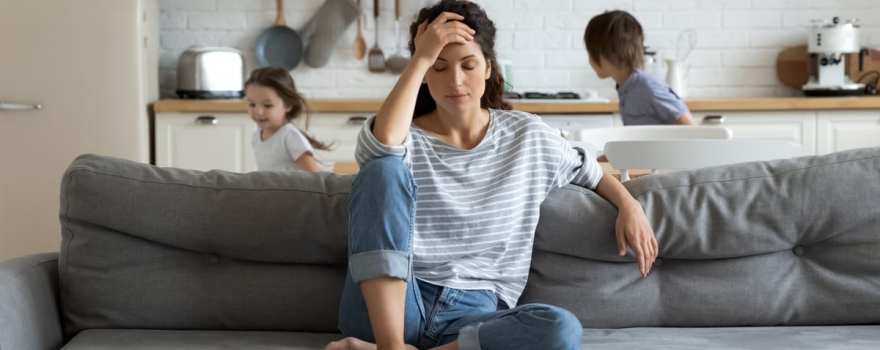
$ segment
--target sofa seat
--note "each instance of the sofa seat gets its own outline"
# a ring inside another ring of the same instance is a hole
[[[846,350],[851,349],[880,349],[880,326],[867,326],[756,327],[657,328],[584,329],[583,349],[600,350],[626,349],[630,350],[641,349],[692,349],[696,350],[783,349],[801,350],[822,349]],[[110,330],[86,330],[79,333],[62,350],[105,350],[117,349],[140,350],[171,350],[178,349],[199,350],[238,349],[261,350],[291,350],[322,349],[327,342],[338,339],[341,335],[326,333],[235,331]]]
[[[208,350],[231,349],[266,350],[292,350],[321,349],[329,342],[340,338],[340,334],[326,333],[286,332],[270,331],[221,331],[199,330],[150,330],[128,329],[93,329],[81,331],[62,348],[62,350],[114,350],[118,349],[137,350]]]

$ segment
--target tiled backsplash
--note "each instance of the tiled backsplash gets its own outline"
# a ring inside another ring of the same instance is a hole
[[[679,35],[683,29],[694,28],[697,34],[697,45],[689,57],[688,91],[691,97],[782,96],[796,94],[794,90],[782,86],[776,77],[775,57],[783,47],[805,43],[808,24],[811,18],[858,18],[862,26],[862,46],[880,47],[880,1],[874,0],[478,0],[498,26],[497,49],[499,57],[513,62],[513,83],[516,90],[580,91],[595,90],[603,97],[616,97],[612,81],[598,79],[589,67],[582,39],[583,28],[592,16],[608,9],[621,9],[633,12],[646,30],[646,44],[664,55],[674,55]],[[176,62],[182,51],[192,45],[235,47],[244,52],[248,70],[255,67],[255,41],[261,31],[272,25],[275,17],[275,0],[161,0],[161,31],[160,88],[163,97],[172,97],[176,88]],[[299,88],[309,97],[334,98],[382,98],[393,86],[397,76],[389,73],[379,74],[368,72],[366,60],[357,60],[352,56],[356,25],[352,24],[339,41],[328,65],[319,69],[311,68],[302,63],[292,72]],[[318,10],[324,0],[285,0],[287,24],[297,30]],[[394,51],[393,0],[380,0],[382,9],[379,22],[380,45],[387,55]],[[416,11],[434,0],[402,0],[401,32],[404,37]],[[373,38],[372,0],[361,0],[366,19],[364,35],[370,48]]]

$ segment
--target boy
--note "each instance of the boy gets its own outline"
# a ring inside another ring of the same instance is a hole
[[[692,125],[692,117],[685,103],[665,83],[642,71],[644,51],[644,38],[641,25],[634,17],[625,11],[615,10],[595,16],[589,21],[584,34],[584,41],[588,51],[590,64],[600,78],[612,77],[616,81],[619,98],[619,107],[624,125],[675,124]]]

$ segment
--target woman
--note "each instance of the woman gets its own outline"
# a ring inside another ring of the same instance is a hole
[[[576,349],[580,347],[581,325],[569,311],[543,304],[516,305],[527,279],[540,204],[550,190],[571,183],[591,188],[618,207],[618,253],[623,255],[628,245],[638,257],[641,275],[646,276],[657,253],[657,243],[640,205],[615,178],[603,173],[596,162],[570,146],[557,132],[529,113],[512,111],[502,99],[503,87],[494,52],[495,26],[478,5],[463,1],[444,1],[422,10],[410,29],[412,59],[375,117],[369,120],[360,134],[356,156],[361,168],[351,194],[348,274],[340,306],[340,329],[347,338],[328,344],[327,349],[403,349],[407,348],[470,349]]]

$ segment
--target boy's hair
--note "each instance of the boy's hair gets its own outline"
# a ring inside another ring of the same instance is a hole
[[[276,92],[286,106],[292,108],[284,115],[289,123],[298,117],[306,108],[305,99],[297,92],[294,81],[287,69],[279,67],[264,67],[252,71],[249,79],[245,82],[244,87],[252,84],[264,87],[270,88]],[[332,146],[319,141],[304,131],[300,130],[314,148],[322,150],[329,150]],[[308,125],[309,118],[309,114],[306,112],[306,125]]]
[[[590,57],[597,65],[600,61],[600,57],[604,58],[613,65],[634,70],[642,68],[644,59],[644,37],[643,30],[639,22],[628,11],[614,10],[593,17],[589,22],[585,30],[583,39]]]

